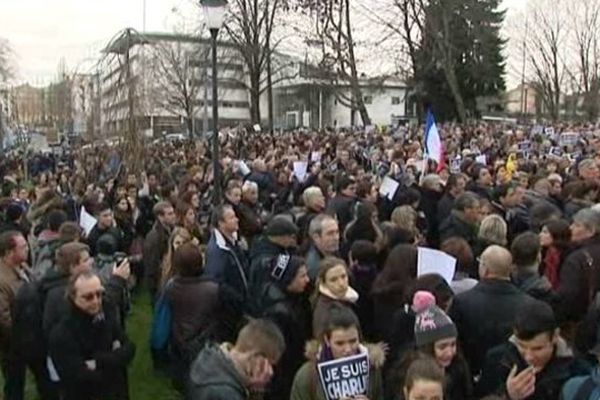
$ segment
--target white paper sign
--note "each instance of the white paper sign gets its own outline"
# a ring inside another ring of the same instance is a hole
[[[90,214],[86,211],[85,207],[82,206],[80,214],[80,223],[79,221],[80,227],[84,230],[86,238],[88,236],[94,227],[97,223],[97,219]]]
[[[255,124],[253,127],[254,131],[258,133],[259,132],[261,132],[261,126],[259,124]]]
[[[460,172],[461,158],[456,158],[452,160],[451,161],[451,173],[458,173]]]
[[[482,164],[487,165],[487,159],[486,155],[478,155],[480,156],[476,156],[475,161]]]
[[[399,186],[399,183],[395,180],[391,178],[386,176],[381,184],[379,191],[379,192],[382,197],[386,197],[391,201],[392,201],[394,197]]]
[[[456,259],[453,257],[441,251],[429,248],[419,247],[418,249],[418,253],[417,276],[421,276],[425,274],[435,273],[440,275],[451,285],[456,269]]]
[[[293,163],[294,174],[301,183],[305,180],[307,173],[308,166],[308,162],[304,161],[297,161]]]
[[[545,134],[548,136],[554,136],[555,132],[553,127],[546,127],[545,130]]]
[[[243,160],[240,160],[238,166],[239,166],[239,170],[242,175],[245,176],[249,175],[251,172],[250,168],[247,165]]]
[[[576,145],[579,139],[579,135],[577,133],[573,132],[567,132],[560,135],[559,144],[562,146],[572,145],[572,146]]]
[[[531,131],[532,136],[533,135],[539,135],[543,133],[544,132],[544,128],[540,125],[534,125]]]

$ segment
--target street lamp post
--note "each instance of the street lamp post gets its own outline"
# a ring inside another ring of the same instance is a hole
[[[217,39],[218,33],[224,22],[225,16],[227,9],[227,0],[200,0],[204,10],[205,20],[206,24],[210,31],[212,44],[212,92],[213,124],[212,149],[214,182],[213,204],[218,205],[221,200],[221,193],[222,187],[219,148],[218,111],[218,97],[217,74]]]

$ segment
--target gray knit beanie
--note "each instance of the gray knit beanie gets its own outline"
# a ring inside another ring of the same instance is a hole
[[[440,340],[457,336],[457,330],[452,320],[446,315],[444,311],[435,305],[435,298],[430,292],[424,291],[419,291],[414,295],[412,308],[416,315],[414,331],[416,343],[418,347],[434,343]]]

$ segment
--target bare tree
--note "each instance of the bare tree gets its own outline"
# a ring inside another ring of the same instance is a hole
[[[249,84],[245,84],[250,94],[250,116],[253,123],[261,123],[260,97],[263,92],[268,91],[269,107],[269,124],[271,129],[273,124],[272,88],[280,79],[273,81],[273,77],[284,70],[273,70],[272,56],[276,50],[281,40],[274,40],[273,33],[275,21],[279,11],[288,7],[288,0],[232,0],[230,4],[231,10],[230,14],[231,18],[226,25],[226,33],[234,44],[241,55],[248,70]]]
[[[126,162],[129,168],[135,173],[141,171],[144,161],[145,148],[139,130],[137,118],[140,114],[141,105],[145,100],[141,97],[145,95],[140,88],[140,75],[133,76],[132,48],[137,45],[144,45],[147,41],[144,36],[129,27],[114,37],[106,47],[104,51],[104,56],[101,62],[110,71],[109,75],[103,78],[107,87],[103,90],[102,99],[104,112],[109,126],[104,126],[105,131],[120,134],[124,139],[124,153],[127,157]],[[141,56],[137,53],[136,57]]]
[[[550,1],[540,0],[531,4],[526,15],[529,25],[527,39],[527,58],[532,70],[532,79],[545,109],[553,120],[558,120],[560,116],[561,101],[568,72],[565,62],[567,58],[567,51],[568,27],[564,20],[564,0],[556,0]]]
[[[446,1],[408,0],[387,0],[387,6],[375,8],[370,15],[388,28],[390,34],[398,36],[406,48],[412,69],[407,74],[414,87],[413,92],[419,99],[424,93],[421,77],[424,59],[419,59],[424,45],[428,45],[431,56],[429,62],[435,62],[442,70],[447,84],[453,96],[458,116],[461,121],[465,121],[467,117],[467,112],[456,71],[457,54],[452,40],[454,35],[451,27],[454,10],[453,5]]]
[[[159,94],[157,98],[160,106],[172,114],[185,116],[189,135],[193,135],[194,106],[200,89],[200,82],[195,75],[195,69],[191,58],[198,54],[203,54],[203,60],[208,55],[209,47],[201,48],[197,45],[193,45],[186,50],[181,42],[163,42],[154,45],[152,57],[153,61],[153,74]]]
[[[586,115],[590,120],[596,120],[599,114],[600,88],[600,0],[577,0],[571,2],[568,8],[571,19],[573,48],[575,52],[576,66],[570,74],[577,92],[583,94],[583,108],[585,109]]]
[[[308,41],[320,47],[321,59],[319,66],[319,72],[322,79],[329,82],[329,86],[339,103],[351,109],[352,114],[351,122],[354,126],[356,111],[360,114],[363,125],[371,125],[371,120],[365,102],[361,85],[361,75],[359,71],[359,62],[356,53],[357,44],[354,35],[352,6],[350,0],[299,0],[300,8],[309,10],[313,24],[313,28],[309,35]],[[380,77],[379,81],[385,78]]]

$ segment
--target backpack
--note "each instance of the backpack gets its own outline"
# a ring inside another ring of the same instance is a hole
[[[45,355],[46,350],[44,341],[43,320],[44,306],[46,295],[39,280],[33,280],[22,285],[17,292],[12,310],[13,347],[17,353],[22,355],[25,359],[30,360]]]
[[[561,398],[565,400],[600,400],[600,387],[596,384],[592,378],[588,376],[582,379],[575,378],[569,381],[564,385]]]
[[[264,310],[263,300],[264,298],[265,287],[270,280],[272,257],[267,257],[252,265],[250,269],[248,288],[248,296],[250,315],[259,318]]]
[[[33,271],[34,277],[39,279],[45,275],[47,271],[53,267],[55,262],[55,252],[58,247],[57,243],[50,242],[44,244],[38,248],[34,256]]]
[[[166,284],[159,296],[155,304],[154,313],[150,336],[150,347],[153,352],[163,352],[167,350],[170,341],[172,314],[171,305],[168,299],[167,295],[173,283],[172,277]]]

